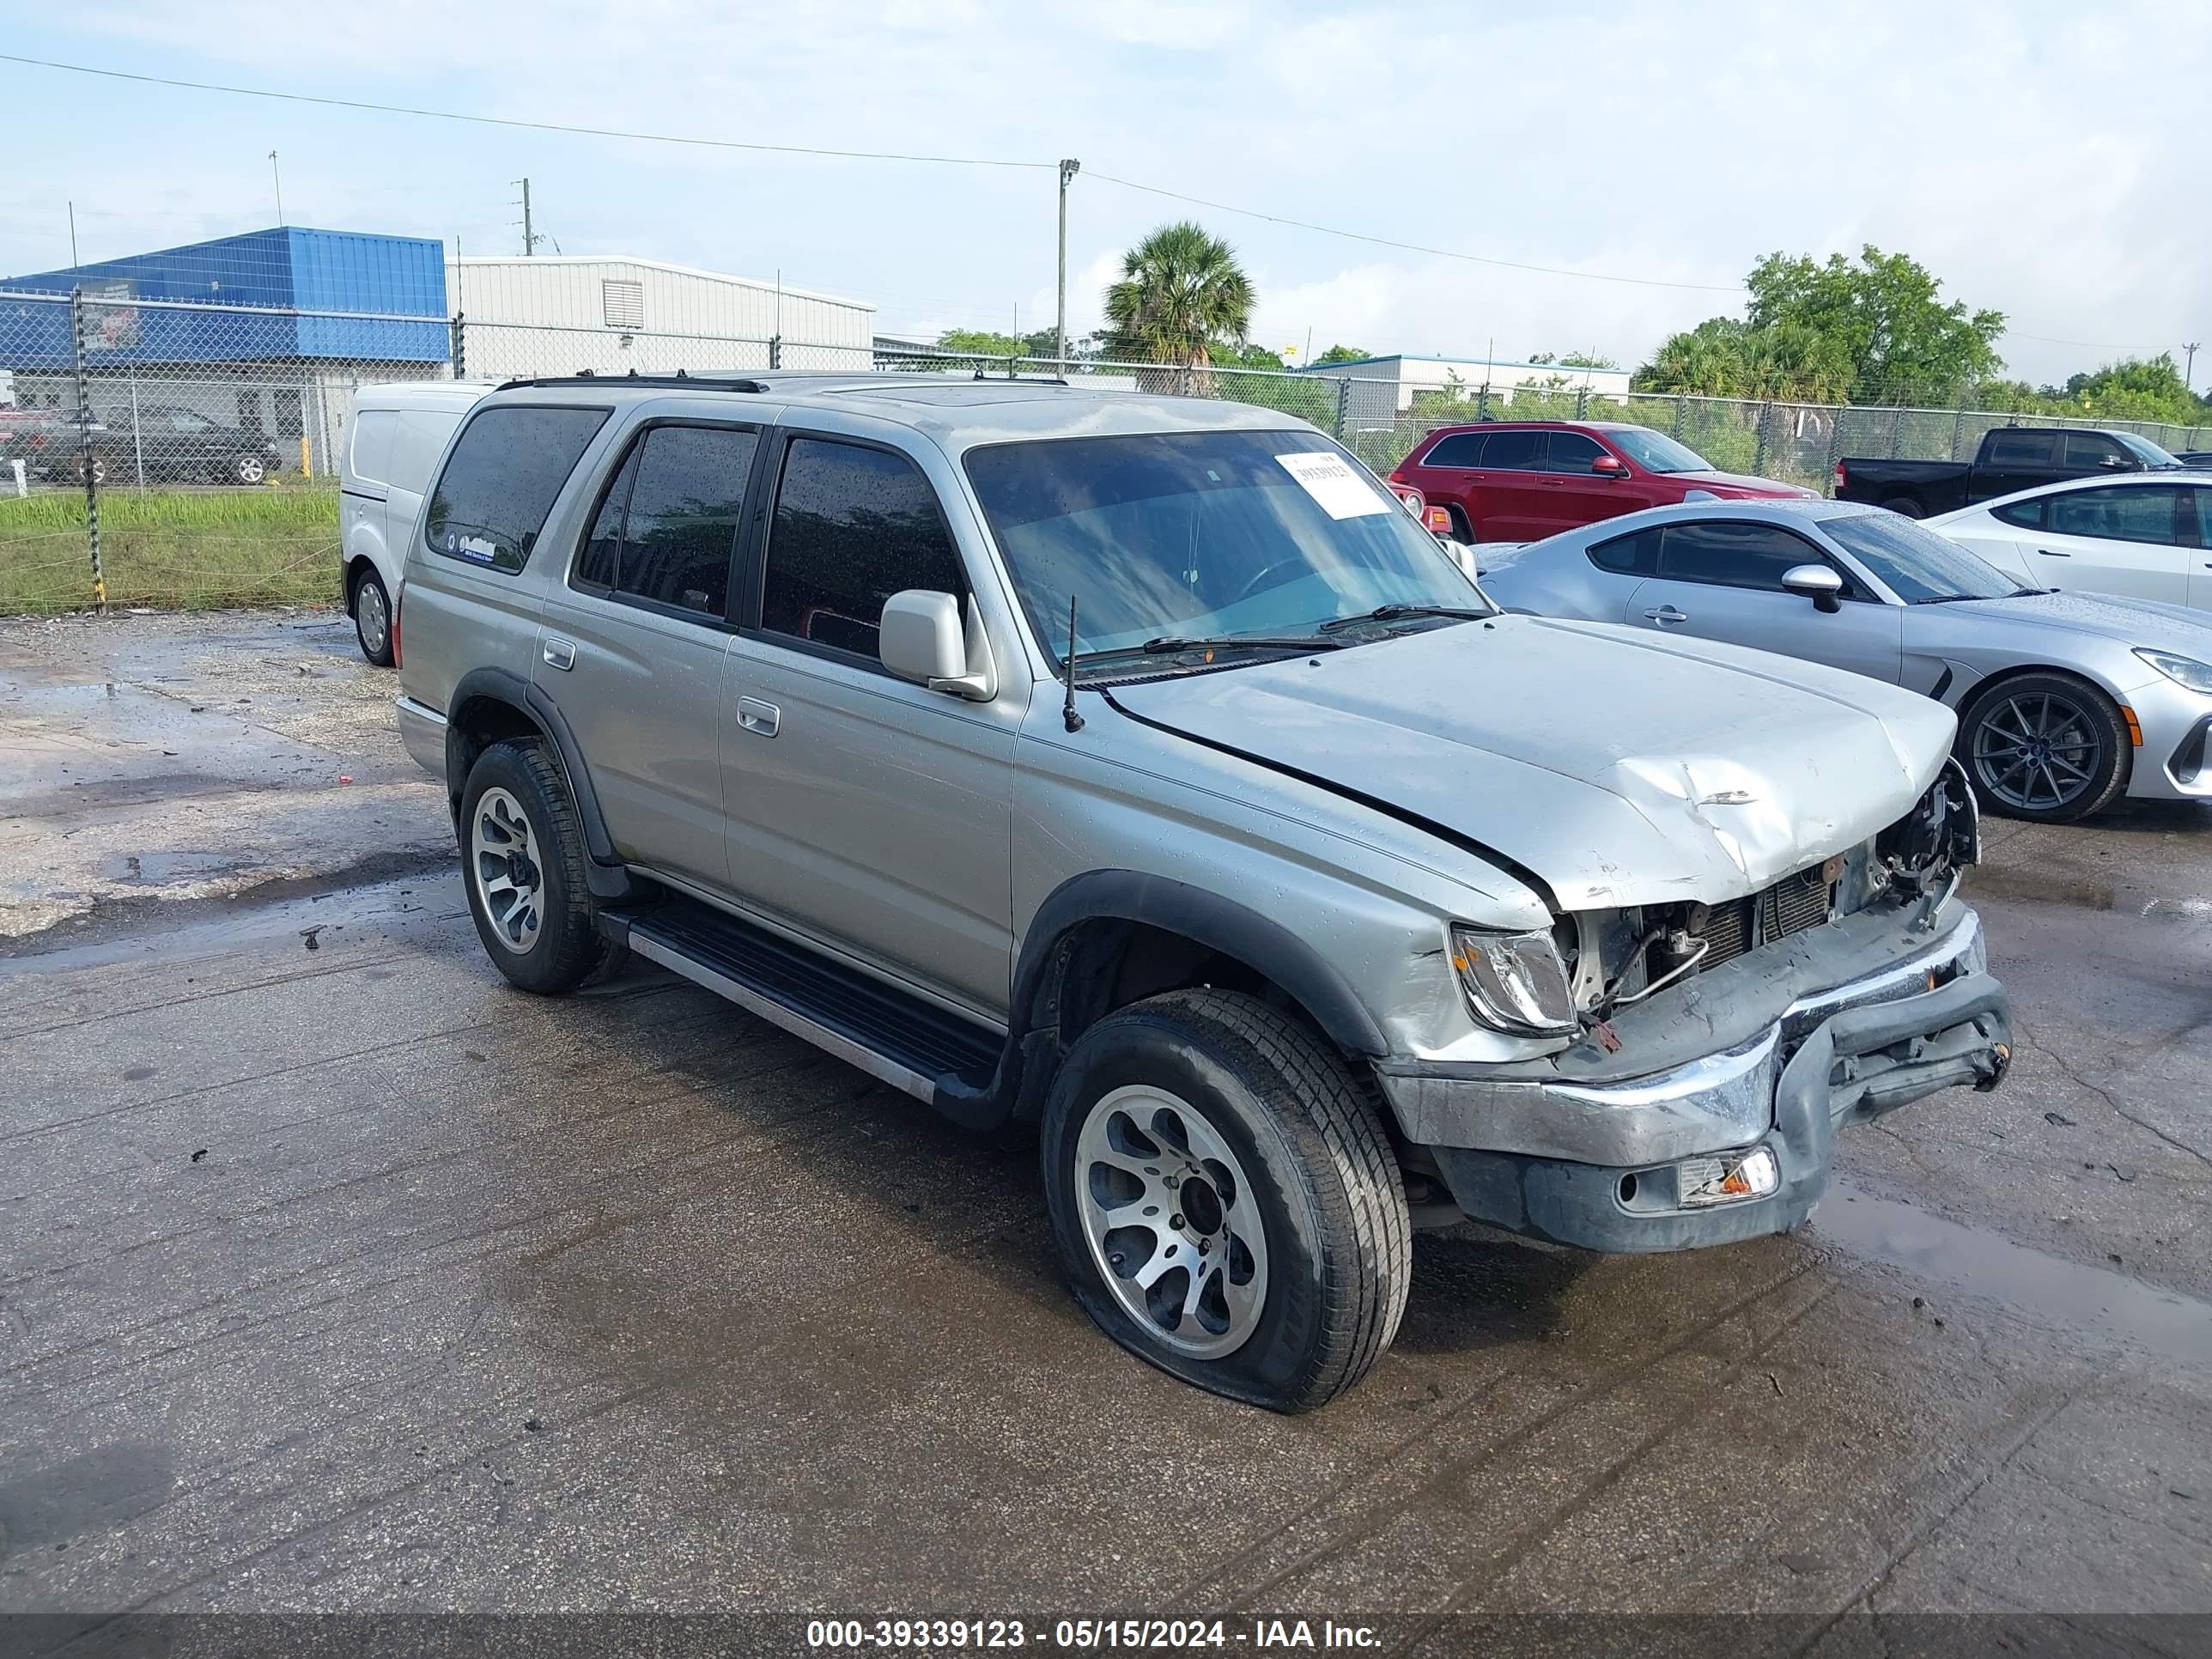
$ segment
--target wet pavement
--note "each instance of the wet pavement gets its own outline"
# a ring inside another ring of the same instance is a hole
[[[1285,1420],[1196,1395],[1097,1337],[1057,1282],[1030,1146],[983,1143],[708,995],[640,965],[576,998],[535,1001],[496,978],[469,927],[436,800],[378,722],[392,689],[316,617],[0,632],[0,881],[37,913],[0,958],[0,1611],[772,1609],[819,1614],[1052,1613],[1396,1614],[1435,1651],[1458,1650],[1448,1613],[1738,1610],[1799,1613],[1805,1646],[1850,1612],[2212,1613],[2212,818],[2140,809],[2071,831],[1996,825],[1971,890],[2016,1000],[2021,1054],[2000,1092],[1948,1094],[1844,1139],[1842,1179],[1803,1234],[1678,1258],[1592,1259],[1462,1229],[1419,1238],[1412,1299],[1397,1346],[1358,1390],[1312,1417]],[[207,726],[217,685],[252,704]]]

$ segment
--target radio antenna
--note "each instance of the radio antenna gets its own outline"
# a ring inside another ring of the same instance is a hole
[[[1074,675],[1077,640],[1077,603],[1075,595],[1071,592],[1068,648],[1064,670],[1065,690],[1063,717],[1065,730],[1071,733],[1079,731],[1085,722],[1076,708]]]

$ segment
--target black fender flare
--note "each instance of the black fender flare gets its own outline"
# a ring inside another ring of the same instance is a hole
[[[1330,1039],[1349,1053],[1378,1057],[1389,1051],[1386,1040],[1370,1012],[1337,968],[1309,941],[1260,913],[1206,889],[1145,872],[1115,869],[1089,872],[1067,879],[1047,896],[1030,920],[1014,977],[1012,1010],[1018,1037],[1027,1026],[1060,939],[1079,924],[1101,920],[1142,922],[1244,963],[1282,988],[1311,1017]]]
[[[623,861],[616,853],[586,766],[570,726],[550,696],[540,687],[509,669],[485,666],[471,670],[456,684],[449,698],[446,757],[448,793],[457,809],[472,760],[460,714],[471,702],[488,701],[507,705],[531,721],[552,744],[577,810],[590,860],[587,873],[594,896],[605,900],[631,897],[635,887]]]

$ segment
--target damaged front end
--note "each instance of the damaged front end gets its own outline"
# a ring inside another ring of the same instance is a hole
[[[1513,935],[1512,982],[1500,985],[1496,945],[1454,930],[1453,955],[1474,1017],[1528,1035],[1553,1032],[1563,1044],[1546,1058],[1501,1064],[1385,1058],[1376,1069],[1421,1172],[1430,1167],[1468,1216],[1560,1242],[1613,1250],[1670,1250],[1783,1230],[1802,1220],[1826,1184],[1833,1133],[1953,1086],[1995,1087],[2010,1060],[2010,1021],[2003,988],[1988,975],[1978,919],[1956,896],[1964,869],[1979,859],[1978,817],[1963,770],[1951,759],[1909,812],[1873,836],[1741,896],[1572,913],[1549,934]],[[1523,1017],[1516,1026],[1497,1019],[1501,995]]]

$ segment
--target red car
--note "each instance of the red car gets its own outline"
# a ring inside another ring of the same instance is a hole
[[[1432,513],[1440,507],[1450,514],[1450,534],[1462,542],[1526,542],[1643,508],[1698,499],[1807,498],[1816,492],[1770,480],[1721,472],[1682,444],[1650,428],[1626,423],[1593,422],[1494,422],[1437,428],[1390,474],[1390,482],[1419,490]]]

